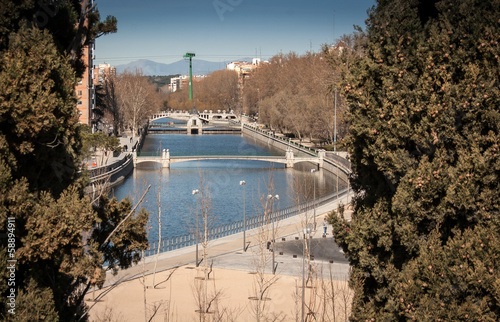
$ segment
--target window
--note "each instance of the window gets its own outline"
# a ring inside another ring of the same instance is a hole
[[[83,103],[80,99],[77,104],[80,105],[84,104]]]
[[[82,90],[78,90],[77,94],[78,96],[82,96]]]

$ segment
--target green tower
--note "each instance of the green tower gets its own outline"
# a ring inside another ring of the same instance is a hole
[[[192,103],[193,101],[193,109],[192,113],[195,114],[197,113],[195,108],[195,104],[193,99],[192,86],[192,57],[196,56],[195,55],[195,53],[187,53],[182,57],[187,58],[189,58],[189,99]]]

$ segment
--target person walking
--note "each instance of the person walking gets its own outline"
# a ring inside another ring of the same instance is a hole
[[[325,217],[323,223],[324,235],[328,234],[327,233],[327,226],[328,224]]]

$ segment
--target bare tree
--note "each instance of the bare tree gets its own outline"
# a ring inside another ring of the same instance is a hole
[[[123,125],[123,116],[120,109],[119,99],[117,85],[117,77],[111,74],[105,76],[102,85],[98,85],[98,97],[100,97],[99,101],[104,114],[105,119],[108,118],[110,119],[113,125],[113,132],[115,136],[119,134],[119,132]]]
[[[120,75],[118,79],[118,87],[117,87],[120,106],[125,124],[126,124],[131,128],[133,137],[135,137],[137,131],[148,119],[152,114],[159,111],[161,107],[161,98],[157,90],[156,86],[149,82],[147,78],[142,75],[142,72],[136,71],[135,73],[125,72]]]
[[[279,276],[274,274],[267,274],[275,271],[274,254],[274,239],[278,234],[278,230],[279,222],[272,222],[276,219],[272,217],[272,212],[273,204],[277,199],[274,193],[274,186],[271,174],[267,186],[267,193],[260,195],[260,202],[263,212],[259,219],[260,223],[257,229],[257,233],[254,237],[256,246],[252,250],[254,254],[254,264],[255,272],[254,276],[253,295],[248,298],[254,302],[251,308],[256,321],[264,321],[268,320],[269,316],[267,301],[271,300],[268,296],[270,289],[279,280]],[[270,266],[272,271],[267,271]],[[278,315],[276,318],[279,319]]]

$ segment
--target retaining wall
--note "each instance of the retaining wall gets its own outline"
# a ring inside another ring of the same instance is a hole
[[[261,142],[268,144],[268,145],[285,151],[290,147],[294,153],[299,153],[312,156],[317,156],[318,152],[311,148],[302,145],[285,138],[277,136],[272,133],[260,129],[247,124],[243,124],[242,129],[243,134]],[[334,174],[338,172],[339,178],[346,183],[351,172],[349,161],[337,155],[327,154],[328,157],[324,159],[323,168],[324,169]]]

